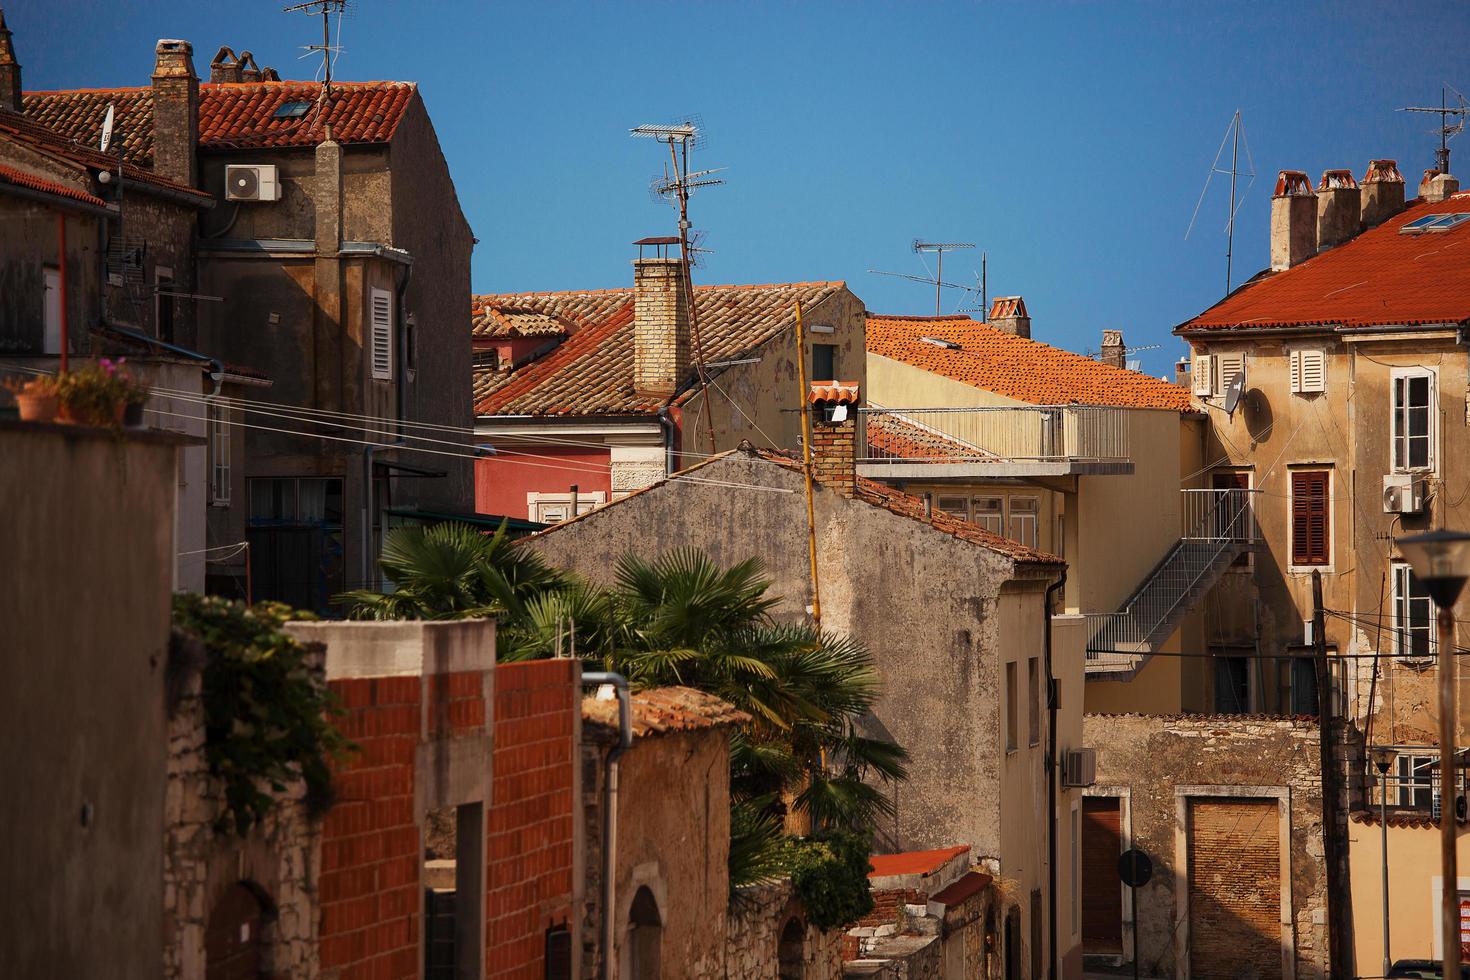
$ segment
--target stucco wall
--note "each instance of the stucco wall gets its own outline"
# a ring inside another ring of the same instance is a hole
[[[0,946],[0,976],[20,978],[107,976],[127,980],[159,977],[162,969],[164,784],[167,749],[164,695],[173,546],[175,446],[163,436],[125,436],[79,427],[0,422],[0,504],[7,526],[0,538],[0,561],[24,586],[0,590],[0,622],[5,622],[5,682],[0,685],[0,707],[8,733],[24,733],[26,750],[0,753],[0,776],[20,805],[0,807],[0,867],[4,867],[6,939]],[[79,923],[85,923],[85,941],[77,941]]]
[[[1441,880],[1441,838],[1438,826],[1396,826],[1391,815],[1388,833],[1389,894],[1387,914],[1390,920],[1389,947],[1392,959],[1441,959],[1443,948],[1440,941],[1441,910],[1437,886]],[[1359,975],[1380,973],[1383,945],[1384,897],[1382,893],[1382,828],[1375,812],[1371,821],[1352,819],[1347,822],[1353,913],[1354,948]],[[1457,835],[1459,890],[1470,895],[1470,829],[1462,825]]]

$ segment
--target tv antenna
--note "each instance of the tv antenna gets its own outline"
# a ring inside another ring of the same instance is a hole
[[[690,239],[691,226],[688,215],[688,201],[691,194],[701,188],[723,184],[724,179],[714,176],[719,170],[689,171],[689,152],[693,147],[703,146],[704,140],[696,118],[687,117],[681,121],[666,125],[646,124],[632,128],[629,134],[636,138],[653,139],[668,146],[670,158],[663,176],[654,180],[653,190],[677,208],[682,280],[685,291],[696,372],[700,381],[706,431],[711,455],[717,452],[709,395],[709,383],[698,323],[698,310],[692,282],[693,249]]]
[[[1211,181],[1216,174],[1228,174],[1230,178],[1230,206],[1226,224],[1227,243],[1226,266],[1226,293],[1227,297],[1232,289],[1233,241],[1234,224],[1237,213],[1256,177],[1253,159],[1243,129],[1241,110],[1237,109],[1231,119],[1211,167],[1186,231],[1185,239],[1188,239]],[[1232,145],[1231,167],[1228,171],[1220,169],[1220,161],[1227,141]],[[1243,142],[1249,169],[1243,172],[1239,169],[1239,153]],[[1248,176],[1250,180],[1237,201],[1237,182],[1239,176]]]
[[[1466,122],[1467,102],[1466,97],[1446,83],[1442,87],[1440,107],[1406,107],[1398,111],[1430,113],[1440,114],[1440,125],[1435,131],[1440,137],[1440,145],[1435,152],[1437,170],[1443,174],[1448,174],[1450,153],[1448,141],[1464,130]],[[1456,105],[1449,105],[1447,99],[1449,93],[1453,93],[1456,98]],[[1458,122],[1450,123],[1451,117],[1456,117]]]
[[[307,0],[307,1],[283,8],[284,12],[299,12],[311,15],[320,15],[322,19],[322,44],[304,45],[303,49],[306,53],[303,57],[319,52],[322,57],[323,85],[320,100],[325,101],[331,99],[332,71],[336,59],[341,53],[340,44],[332,45],[330,37],[330,19],[333,14],[337,15],[339,42],[341,18],[348,4],[348,0]]]

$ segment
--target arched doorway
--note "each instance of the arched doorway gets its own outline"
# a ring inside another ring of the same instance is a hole
[[[205,935],[206,980],[259,980],[263,969],[261,936],[264,916],[261,903],[255,891],[244,883],[235,883],[221,896],[209,913]]]
[[[626,941],[629,952],[629,980],[660,980],[661,974],[660,956],[662,921],[655,898],[647,886],[641,886],[635,895],[630,910]]]
[[[805,927],[799,918],[793,917],[785,924],[778,943],[778,980],[802,980],[804,973],[804,963]]]

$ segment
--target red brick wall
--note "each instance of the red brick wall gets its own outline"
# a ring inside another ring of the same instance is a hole
[[[1192,800],[1189,831],[1189,912],[1190,976],[1202,980],[1218,980],[1247,975],[1268,979],[1281,976],[1281,896],[1278,805],[1275,799]]]
[[[874,927],[887,924],[892,924],[898,922],[900,906],[904,904],[926,904],[929,896],[917,889],[899,889],[897,890],[875,890],[871,892],[874,904],[873,909],[855,924],[860,927]]]
[[[320,959],[323,972],[338,970],[339,980],[392,980],[419,976],[420,873],[422,858],[420,831],[414,820],[414,759],[421,732],[421,682],[417,676],[338,680],[329,685],[347,711],[339,727],[360,749],[338,771],[333,779],[338,798],[324,820],[322,838]]]
[[[492,805],[487,818],[487,980],[540,980],[544,975],[544,941],[548,927],[572,924],[576,736],[581,697],[576,660],[548,660],[496,666]]]

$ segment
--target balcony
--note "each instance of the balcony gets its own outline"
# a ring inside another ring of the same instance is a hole
[[[1181,490],[1181,537],[1117,612],[1087,614],[1089,640],[1086,655],[1086,670],[1089,675],[1105,674],[1114,679],[1137,672],[1147,658],[1172,634],[1186,614],[1217,583],[1234,560],[1253,547],[1258,535],[1253,498],[1256,491],[1243,489],[1197,490]]]
[[[1066,405],[969,408],[892,409],[872,407],[859,410],[858,474],[881,480],[944,480],[1132,473],[1126,410],[1111,407]]]

